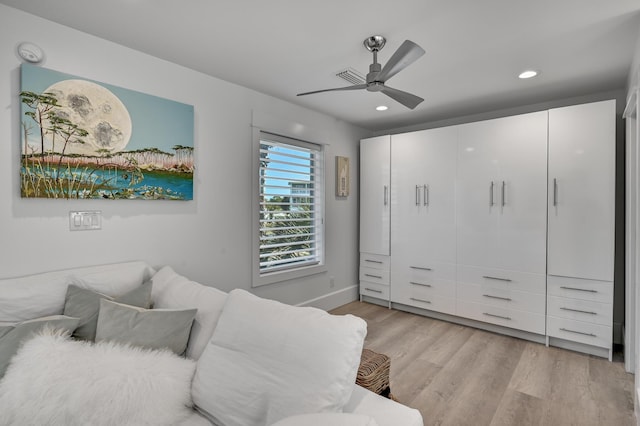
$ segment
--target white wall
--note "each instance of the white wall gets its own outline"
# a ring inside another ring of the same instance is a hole
[[[640,392],[640,313],[640,293],[638,289],[640,261],[638,247],[638,200],[640,196],[637,192],[639,187],[638,176],[638,137],[640,130],[638,111],[638,100],[636,96],[635,101],[636,107],[634,116],[629,120],[628,127],[635,125],[627,134],[634,138],[626,143],[632,147],[631,152],[636,154],[626,162],[630,166],[629,175],[636,180],[628,183],[631,188],[635,187],[636,193],[630,195],[629,200],[635,204],[627,207],[632,214],[627,233],[632,233],[631,241],[635,246],[634,257],[628,256],[627,260],[631,264],[626,266],[631,274],[628,285],[630,292],[626,297],[632,297],[635,292],[635,300],[627,300],[626,306],[633,311],[627,314],[627,319],[635,319],[635,325],[626,324],[629,332],[626,336],[635,347],[631,350],[625,346],[625,355],[632,355],[636,358],[632,360],[624,360],[627,371],[635,371],[634,410],[637,418],[636,424],[640,426],[639,400]],[[629,75],[627,99],[631,99],[637,92],[640,85],[640,30]],[[629,335],[634,332],[634,336]]]
[[[358,256],[358,141],[370,133],[338,120],[100,39],[5,6],[0,4],[0,164],[0,277],[23,275],[41,271],[137,259],[145,260],[155,266],[170,265],[177,271],[195,280],[227,290],[238,288],[251,289],[251,271],[251,119],[253,110],[261,111],[318,129],[325,135],[327,168],[326,255],[327,273],[291,282],[278,283],[256,289],[256,294],[294,304],[303,303],[337,291],[353,299],[356,295]],[[193,105],[195,112],[195,149],[194,201],[91,200],[64,200],[22,199],[19,195],[20,122],[19,77],[20,60],[16,53],[17,44],[27,41],[38,44],[45,52],[44,67]],[[346,199],[334,198],[334,159],[336,155],[352,158],[352,194]],[[69,232],[68,215],[70,210],[101,210],[103,215],[102,231]],[[330,289],[330,277],[335,277],[335,286]]]

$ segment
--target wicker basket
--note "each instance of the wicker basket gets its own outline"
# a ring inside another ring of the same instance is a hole
[[[385,396],[389,396],[389,385],[390,363],[390,358],[386,355],[377,353],[368,349],[363,349],[360,365],[357,373],[356,382],[359,385],[375,393],[380,394]]]

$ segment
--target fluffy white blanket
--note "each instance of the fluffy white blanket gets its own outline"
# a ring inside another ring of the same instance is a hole
[[[190,388],[196,362],[179,357],[168,351],[154,351],[118,345],[106,342],[96,344],[74,341],[59,333],[45,332],[27,341],[15,356],[0,384],[0,424],[13,426],[36,425],[66,426],[137,425],[173,425],[179,423],[191,414],[191,399]]]

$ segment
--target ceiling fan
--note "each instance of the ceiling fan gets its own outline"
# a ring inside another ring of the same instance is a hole
[[[386,81],[421,57],[425,52],[422,48],[415,43],[409,40],[405,40],[383,67],[377,61],[377,53],[384,47],[386,40],[383,36],[375,35],[364,40],[363,44],[369,51],[373,53],[373,62],[369,67],[369,72],[366,77],[366,83],[344,87],[307,92],[296,95],[301,96],[318,93],[332,91],[341,91],[365,89],[371,92],[381,92],[407,107],[413,109],[424,100],[424,99],[410,93],[389,87],[385,85]]]

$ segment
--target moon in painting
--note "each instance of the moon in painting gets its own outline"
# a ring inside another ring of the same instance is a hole
[[[115,153],[123,150],[130,140],[132,129],[131,117],[126,107],[119,98],[106,88],[90,81],[75,79],[69,79],[55,83],[46,89],[44,93],[52,93],[56,98],[60,106],[55,109],[56,114],[87,131],[88,135],[83,138],[84,144],[78,143],[68,143],[65,151],[66,154],[99,155],[103,152]],[[63,151],[61,135],[56,135],[54,140],[51,134],[47,134],[48,140],[50,144],[56,143],[53,149],[57,152]]]

